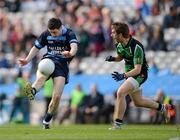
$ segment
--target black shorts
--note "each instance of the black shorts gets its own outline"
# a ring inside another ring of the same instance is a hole
[[[51,77],[53,78],[61,76],[65,78],[65,84],[68,84],[69,80],[69,63],[67,62],[60,62],[57,60],[53,58],[48,58],[50,59],[54,62],[55,66],[55,68],[54,72],[50,75],[48,79]],[[45,58],[47,58],[46,56]],[[42,59],[44,59],[43,57]]]

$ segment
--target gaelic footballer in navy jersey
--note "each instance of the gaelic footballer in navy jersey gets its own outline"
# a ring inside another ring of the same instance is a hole
[[[53,73],[49,76],[47,76],[43,74],[39,71],[37,69],[36,79],[34,83],[32,85],[29,83],[26,84],[26,93],[30,100],[32,100],[35,98],[35,94],[39,91],[44,84],[44,83],[48,78],[52,77],[53,81],[53,94],[51,102],[50,102],[48,110],[43,121],[44,128],[47,129],[49,128],[49,124],[52,117],[56,111],[58,107],[59,103],[64,87],[64,85],[68,83],[69,68],[68,67],[69,63],[75,55],[77,51],[78,46],[78,42],[75,33],[70,29],[61,24],[61,20],[57,18],[50,18],[48,22],[48,29],[43,32],[35,41],[34,45],[30,51],[27,57],[19,59],[19,63],[21,67],[25,65],[32,60],[32,59],[38,52],[41,48],[46,47],[47,47],[47,53],[44,55],[42,59],[48,58],[52,60],[53,61],[55,65],[55,69]]]

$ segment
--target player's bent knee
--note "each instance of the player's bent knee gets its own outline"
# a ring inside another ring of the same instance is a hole
[[[125,92],[121,91],[118,91],[117,94],[117,98],[125,98],[126,95]]]
[[[122,95],[122,96],[126,94],[127,88],[127,87],[122,86],[118,89],[117,94]]]
[[[129,77],[126,81],[132,84],[134,88],[134,92],[135,91],[139,88],[139,84],[133,77]]]

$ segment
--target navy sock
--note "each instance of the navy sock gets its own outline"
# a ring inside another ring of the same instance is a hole
[[[37,91],[34,87],[33,89],[32,87],[33,95],[36,95]]]
[[[159,105],[157,109],[157,111],[162,111],[164,106],[163,104],[159,103]]]
[[[53,115],[49,113],[46,113],[44,121],[45,119],[46,122],[50,122],[51,118],[52,120]]]
[[[118,125],[124,124],[123,123],[123,121],[119,119],[115,119],[115,123]]]

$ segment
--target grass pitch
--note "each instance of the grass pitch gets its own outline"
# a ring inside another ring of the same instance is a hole
[[[43,131],[42,126],[20,125],[2,125],[4,126],[0,126],[0,140],[180,140],[180,130],[177,126],[171,125],[123,125],[121,130],[113,131],[107,130],[111,126],[109,125],[70,125],[66,126],[62,125],[58,126],[54,126],[49,130],[44,130]]]

